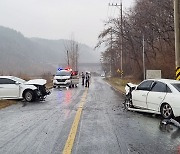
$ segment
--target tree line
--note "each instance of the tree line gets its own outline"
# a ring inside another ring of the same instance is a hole
[[[123,13],[122,21],[119,17],[117,18],[110,18],[104,22],[106,28],[99,34],[98,41],[96,48],[100,46],[105,43],[106,49],[102,54],[101,61],[103,69],[106,73],[110,72],[114,76],[118,76],[117,70],[121,68],[121,55],[122,59],[123,76],[136,78],[137,79],[143,79],[143,37],[144,39],[144,57],[145,69],[161,70],[163,78],[175,78],[175,65],[174,26],[174,21],[173,0],[136,0],[135,6],[129,9]],[[122,55],[121,54],[121,47],[123,47],[122,50]]]

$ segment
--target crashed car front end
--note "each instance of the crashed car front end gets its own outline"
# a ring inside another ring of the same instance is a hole
[[[50,94],[50,92],[46,87],[45,85],[33,85],[37,87],[36,91],[35,89],[36,99],[40,100],[44,100],[46,97],[46,96]]]
[[[46,85],[47,81],[43,79],[37,79],[33,80],[30,80],[24,84],[28,85],[32,85],[36,87],[37,89],[34,90],[35,98],[37,100],[41,100],[41,101],[45,99],[48,94],[49,96],[50,92],[46,87]]]

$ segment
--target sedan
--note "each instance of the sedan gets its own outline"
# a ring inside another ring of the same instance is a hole
[[[165,118],[168,118],[180,116],[180,81],[167,79],[148,79],[150,80],[145,80],[140,83],[139,85],[129,88],[131,94],[128,93],[127,95],[132,97],[126,101],[125,102],[125,107],[128,109],[132,109],[132,108],[136,109],[140,109],[141,111],[160,114]],[[127,87],[126,85],[126,89],[127,91]]]
[[[31,102],[37,100],[42,100],[44,99],[46,95],[50,94],[50,93],[47,89],[46,91],[45,83],[46,85],[46,80],[42,79],[37,79],[26,81],[17,77],[11,76],[0,76],[0,99],[24,99],[29,102]]]

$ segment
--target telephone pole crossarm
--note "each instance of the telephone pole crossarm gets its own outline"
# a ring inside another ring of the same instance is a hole
[[[120,7],[122,5],[122,1],[121,4],[118,4],[116,3],[117,4],[109,3],[109,6],[115,6]]]

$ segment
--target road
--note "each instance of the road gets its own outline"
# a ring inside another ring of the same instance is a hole
[[[76,135],[74,142],[71,142],[72,150],[72,154],[126,154],[130,153],[137,154],[177,154],[180,149],[180,131],[174,126],[170,125],[166,127],[164,126],[160,126],[161,117],[150,114],[144,114],[135,112],[125,111],[123,108],[123,95],[115,90],[103,80],[99,77],[92,77],[91,81],[90,88],[88,89],[79,85],[79,88],[65,89],[52,89],[52,93],[48,96],[44,102],[26,103],[28,104],[22,108],[22,102],[0,110],[0,154],[17,154],[21,153],[26,154],[33,154],[37,153],[42,154],[57,154],[62,153],[66,146],[68,138],[73,139],[70,132],[74,127],[73,122],[76,121],[75,125],[78,125],[77,132],[74,130],[72,134]],[[80,118],[75,117],[80,110],[81,110]],[[68,146],[67,149],[71,147]]]

